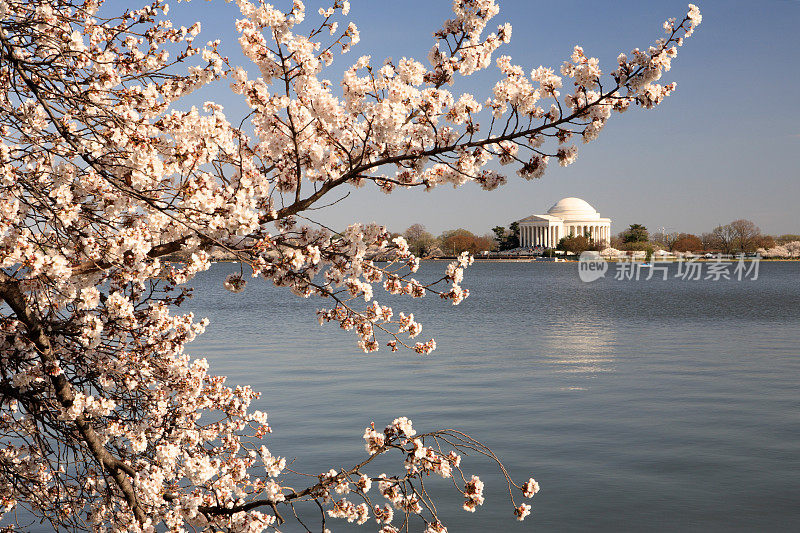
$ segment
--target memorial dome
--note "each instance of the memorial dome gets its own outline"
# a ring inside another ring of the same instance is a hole
[[[590,220],[599,218],[599,213],[587,202],[579,198],[573,197],[568,197],[560,200],[547,211],[548,215],[556,216],[565,219],[573,219]]]

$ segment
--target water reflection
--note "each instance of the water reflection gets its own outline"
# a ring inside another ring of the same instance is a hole
[[[460,307],[449,306],[434,298],[395,300],[396,308],[413,312],[425,325],[422,337],[434,336],[440,348],[426,359],[410,354],[359,354],[351,335],[330,327],[318,328],[313,314],[320,301],[301,300],[263,283],[252,282],[243,295],[228,295],[220,286],[229,265],[217,265],[200,282],[204,288],[190,304],[198,315],[212,318],[209,330],[188,351],[209,357],[213,372],[230,375],[232,383],[247,383],[266,393],[255,407],[268,411],[275,433],[270,436],[270,450],[298,459],[298,469],[312,473],[359,460],[364,449],[359,435],[371,420],[381,424],[406,415],[420,428],[457,427],[489,443],[514,472],[534,473],[543,486],[534,506],[533,521],[519,526],[505,507],[488,507],[466,517],[458,498],[444,491],[438,503],[451,531],[520,531],[532,527],[547,531],[785,531],[800,523],[795,495],[800,491],[800,406],[796,392],[800,387],[800,329],[800,263],[764,264],[758,282],[621,282],[603,279],[589,285],[579,281],[575,265],[508,263],[472,266],[464,283],[472,294]],[[476,463],[475,468],[485,479],[489,501],[500,502],[504,496],[503,483],[488,464]],[[419,279],[441,273],[443,264],[424,264]],[[357,527],[335,522],[334,531],[361,531]]]

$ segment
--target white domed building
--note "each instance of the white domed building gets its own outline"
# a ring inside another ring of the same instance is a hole
[[[543,215],[532,215],[519,221],[520,239],[520,247],[532,247],[541,246],[547,248],[555,248],[562,237],[586,235],[595,242],[606,244],[610,241],[611,233],[611,218],[601,218],[599,213],[587,202],[579,198],[568,197],[560,200]]]

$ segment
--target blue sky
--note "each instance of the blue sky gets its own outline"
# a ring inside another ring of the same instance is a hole
[[[732,1],[696,2],[703,14],[703,23],[680,51],[664,81],[677,81],[678,90],[654,111],[635,109],[613,117],[597,141],[580,147],[578,160],[567,169],[553,165],[541,181],[525,182],[510,171],[508,185],[488,193],[471,184],[456,190],[446,186],[429,193],[420,190],[402,191],[387,196],[371,188],[356,191],[340,204],[314,215],[325,223],[338,228],[355,221],[378,221],[399,232],[417,221],[434,233],[461,226],[477,233],[547,209],[561,197],[578,196],[588,201],[604,216],[611,217],[615,234],[631,223],[644,223],[648,228],[699,233],[738,218],[750,218],[769,234],[800,233],[797,204],[800,194],[800,108],[797,103],[800,63],[794,56],[800,48],[800,2],[792,0]],[[493,23],[512,22],[512,42],[500,50],[528,70],[542,65],[558,67],[577,43],[600,60],[605,72],[612,69],[618,53],[646,47],[662,34],[661,25],[667,17],[682,17],[687,10],[685,1],[615,1],[612,5],[590,1],[539,2],[523,0],[500,0],[501,11]],[[352,63],[361,54],[371,54],[375,63],[388,56],[424,59],[433,41],[431,34],[450,13],[450,0],[405,0],[401,2],[353,0],[349,18],[358,24],[362,40],[349,55],[337,57],[333,71],[324,75],[338,84],[340,69]],[[226,42],[222,50],[241,63],[233,25],[238,12],[233,4],[195,2],[173,5],[170,16],[180,23],[201,19],[204,39],[219,38]],[[495,67],[487,73],[460,80],[451,89],[454,93],[471,92],[484,100],[498,75]],[[212,91],[232,120],[242,109],[220,88]],[[306,0],[309,18],[316,18],[317,1]],[[279,0],[272,3],[281,8],[289,3]]]

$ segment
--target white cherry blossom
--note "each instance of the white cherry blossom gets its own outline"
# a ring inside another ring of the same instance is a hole
[[[401,416],[381,430],[371,424],[364,431],[365,458],[360,464],[320,473],[296,473],[294,463],[269,451],[267,414],[249,409],[260,393],[214,374],[206,359],[189,357],[184,349],[209,323],[180,309],[190,295],[189,280],[210,268],[212,253],[224,253],[242,266],[222,283],[232,293],[247,291],[246,274],[305,298],[321,297],[318,319],[354,333],[358,347],[369,353],[384,347],[427,355],[437,348],[418,317],[377,300],[382,286],[394,300],[435,296],[457,305],[470,295],[465,272],[474,260],[465,253],[448,264],[438,279],[419,279],[420,260],[382,224],[356,222],[333,230],[311,221],[313,212],[341,198],[351,188],[370,187],[382,192],[475,184],[489,191],[508,183],[507,175],[487,167],[493,161],[526,180],[542,178],[552,157],[563,167],[576,161],[579,142],[595,141],[610,118],[633,107],[653,108],[677,88],[662,81],[679,49],[703,19],[697,7],[663,25],[666,36],[605,66],[578,45],[562,67],[520,65],[499,50],[512,39],[511,24],[493,23],[501,8],[496,0],[453,0],[453,16],[436,30],[427,58],[340,57],[358,46],[360,35],[346,0],[333,0],[308,8],[299,0],[270,3],[236,0],[232,20],[246,64],[239,65],[221,54],[221,42],[202,38],[201,23],[178,27],[167,16],[187,7],[158,0],[126,11],[95,0],[0,0],[0,300],[0,517],[10,524],[18,507],[29,509],[56,529],[265,531],[278,529],[296,505],[308,504],[321,515],[363,524],[372,517],[387,533],[406,527],[413,518],[431,532],[445,532],[431,497],[418,481],[431,474],[454,480],[468,512],[485,503],[484,485],[478,476],[463,473],[463,452],[498,461],[485,445],[455,430],[419,432]],[[500,465],[508,483],[514,516],[523,520],[532,508],[514,503],[514,494],[532,497],[540,489],[533,479],[517,485]],[[458,91],[460,80],[482,70],[498,76],[482,95]],[[205,101],[212,85],[243,101],[247,116],[230,116],[228,101]],[[385,454],[399,457],[396,474],[374,475],[370,462]],[[791,243],[770,253],[798,255],[800,248]],[[372,259],[385,253],[394,259],[387,264]]]

